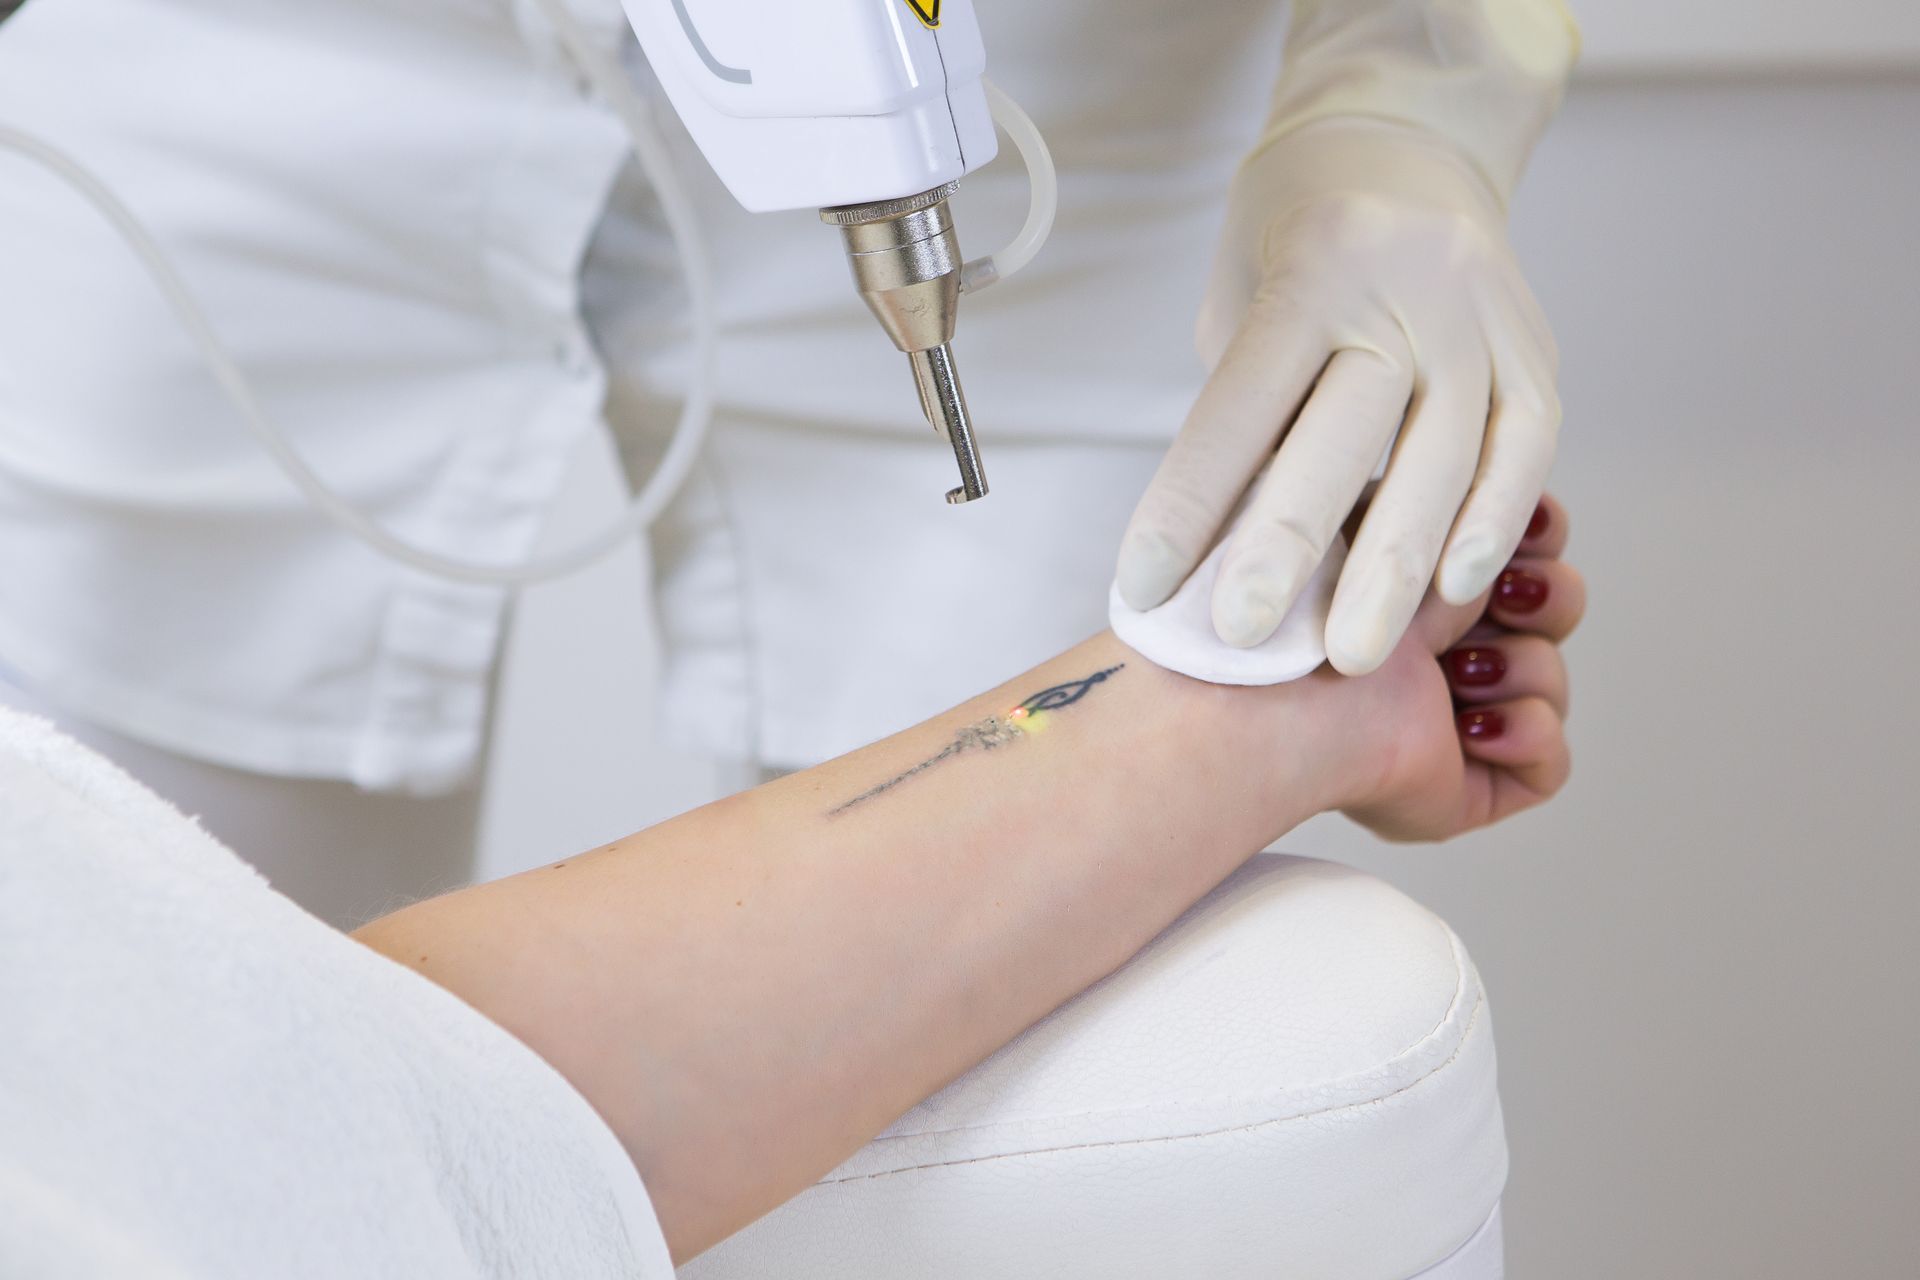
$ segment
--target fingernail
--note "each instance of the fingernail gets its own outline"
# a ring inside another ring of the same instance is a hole
[[[1471,647],[1452,650],[1447,654],[1446,660],[1452,683],[1468,687],[1487,687],[1498,683],[1508,672],[1508,661],[1500,649],[1488,647]]]
[[[1550,588],[1545,579],[1524,570],[1508,569],[1500,574],[1495,587],[1495,602],[1503,609],[1512,613],[1527,614],[1537,611],[1547,602]]]
[[[1472,741],[1491,741],[1503,735],[1506,727],[1506,719],[1503,713],[1496,709],[1480,709],[1460,713],[1456,719],[1461,736]]]
[[[1537,504],[1526,528],[1524,537],[1528,540],[1536,539],[1542,536],[1547,530],[1550,520],[1549,512],[1543,501]]]

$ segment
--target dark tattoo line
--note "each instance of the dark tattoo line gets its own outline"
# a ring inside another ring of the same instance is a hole
[[[1005,715],[997,715],[961,728],[942,750],[899,774],[868,789],[828,811],[828,816],[835,816],[893,789],[944,761],[974,750],[990,751],[1013,742],[1027,734],[1021,722],[1036,714],[1060,709],[1079,701],[1096,685],[1122,669],[1123,663],[1094,673],[1084,678],[1052,686],[1033,695]]]
[[[1088,693],[1094,685],[1100,683],[1124,667],[1124,663],[1094,673],[1086,678],[1053,686],[1030,697],[1021,704],[1021,709],[1030,712],[1055,709],[1066,706],[1078,701]]]

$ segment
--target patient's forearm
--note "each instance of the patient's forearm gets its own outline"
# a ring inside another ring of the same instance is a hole
[[[418,904],[365,928],[362,939],[438,981],[519,1036],[563,1071],[616,1129],[643,1175],[677,1257],[688,1257],[810,1184],[905,1110],[1122,962],[1247,857],[1322,805],[1328,735],[1317,732],[1316,681],[1260,691],[1222,690],[1161,671],[1103,635],[964,707],[873,746],[540,870]]]

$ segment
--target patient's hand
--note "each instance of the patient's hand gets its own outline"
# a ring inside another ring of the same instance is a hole
[[[1568,675],[1559,647],[1579,623],[1585,604],[1585,586],[1577,571],[1560,560],[1569,530],[1566,510],[1550,497],[1544,499],[1518,551],[1490,594],[1466,606],[1448,606],[1431,592],[1390,660],[1370,676],[1346,679],[1326,671],[1312,678],[1323,686],[1316,691],[1359,737],[1347,788],[1336,793],[1335,806],[1384,837],[1397,840],[1439,840],[1493,823],[1548,799],[1565,784],[1571,765],[1564,725],[1568,709]]]

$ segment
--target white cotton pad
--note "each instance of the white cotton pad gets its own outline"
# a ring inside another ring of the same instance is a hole
[[[1346,553],[1345,539],[1336,533],[1332,546],[1303,592],[1271,637],[1250,649],[1231,646],[1219,638],[1212,624],[1211,597],[1228,538],[1224,537],[1166,603],[1144,612],[1131,609],[1122,599],[1116,582],[1110,589],[1109,620],[1115,636],[1155,664],[1206,682],[1231,685],[1270,685],[1297,679],[1314,671],[1326,658],[1324,638],[1334,590]]]

